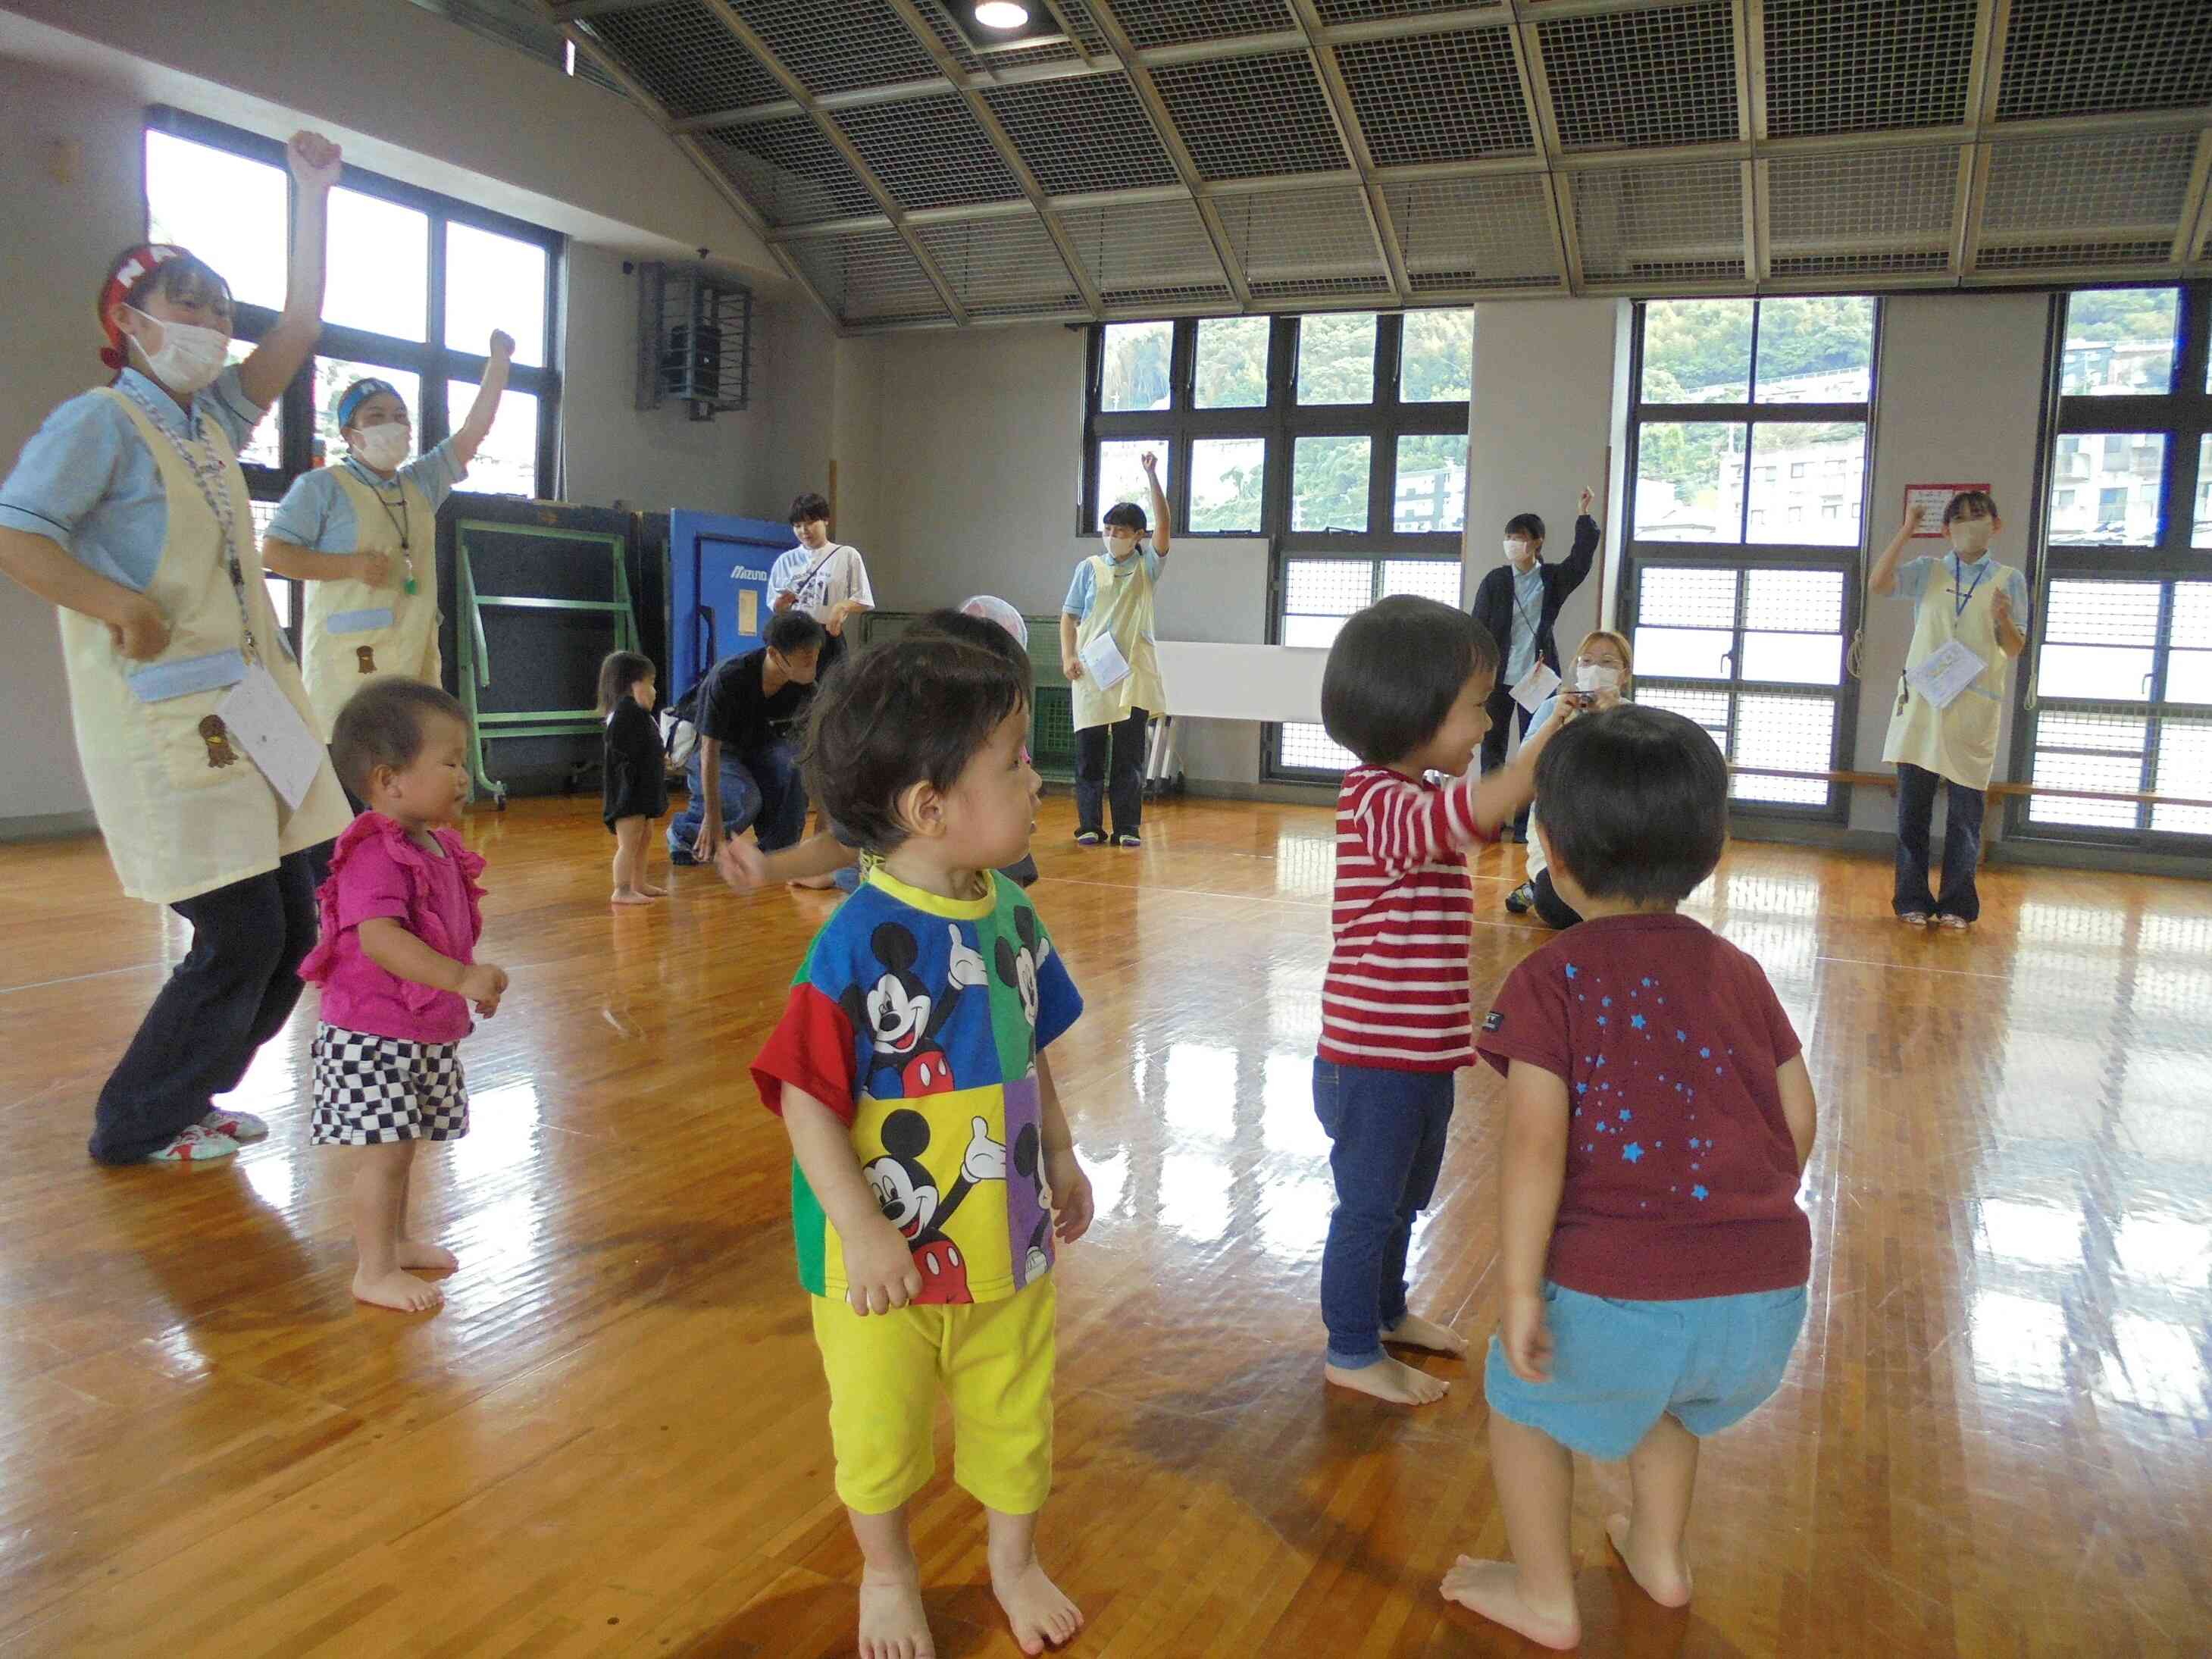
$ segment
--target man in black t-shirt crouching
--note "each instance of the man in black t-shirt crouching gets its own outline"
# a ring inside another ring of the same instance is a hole
[[[672,861],[678,866],[712,862],[723,840],[752,828],[763,853],[795,844],[804,828],[809,805],[800,767],[798,727],[807,711],[826,635],[819,622],[794,608],[770,618],[761,648],[718,662],[699,689],[696,722],[700,739],[687,766],[689,803],[667,831]]]

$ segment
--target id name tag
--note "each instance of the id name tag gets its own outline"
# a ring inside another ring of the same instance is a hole
[[[216,708],[234,746],[243,749],[289,808],[296,811],[305,800],[325,761],[325,750],[265,668],[256,663]]]

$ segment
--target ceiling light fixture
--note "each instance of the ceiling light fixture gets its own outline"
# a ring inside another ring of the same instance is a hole
[[[1023,27],[1030,22],[1030,14],[1027,7],[1012,0],[986,0],[973,7],[973,15],[976,22],[983,27],[996,30],[1011,30]]]

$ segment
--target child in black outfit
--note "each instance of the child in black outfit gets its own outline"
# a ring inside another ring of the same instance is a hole
[[[599,708],[605,719],[603,819],[618,842],[613,863],[613,904],[639,905],[665,896],[667,889],[649,884],[645,879],[651,824],[667,811],[669,797],[661,738],[652,714],[657,698],[657,672],[650,659],[638,653],[617,650],[604,659],[599,676]]]

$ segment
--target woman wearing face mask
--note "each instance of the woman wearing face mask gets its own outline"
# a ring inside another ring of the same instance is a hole
[[[273,518],[264,542],[267,568],[279,574],[309,582],[301,632],[307,691],[325,741],[343,704],[370,678],[396,674],[437,685],[442,681],[435,562],[436,517],[442,502],[460,482],[491,428],[507,380],[514,343],[505,332],[494,332],[480,389],[462,426],[441,443],[410,462],[413,435],[408,409],[395,387],[379,379],[357,380],[342,392],[334,409],[348,452],[342,460],[296,478]]]
[[[250,1114],[215,1109],[212,1099],[237,1087],[258,1047],[283,1026],[302,988],[295,970],[316,939],[309,850],[334,838],[349,822],[343,793],[313,740],[311,712],[264,583],[239,448],[311,353],[320,330],[328,193],[342,171],[337,145],[301,132],[288,146],[296,192],[286,307],[242,363],[227,368],[234,307],[223,279],[179,246],[143,244],[112,265],[97,301],[113,383],[64,403],[33,438],[0,490],[0,570],[60,609],[64,659],[77,746],[95,816],[125,893],[173,908],[193,927],[193,939],[99,1096],[89,1151],[100,1162],[197,1162],[228,1157],[267,1128]],[[289,806],[260,768],[305,755],[314,769],[297,808]],[[259,702],[252,738],[225,721],[232,696]],[[288,744],[272,750],[263,734],[290,721]]]
[[[2002,525],[1992,495],[1978,489],[1955,495],[1944,509],[1943,529],[1953,550],[1945,558],[1921,557],[1899,567],[1900,553],[1922,521],[1915,505],[1870,572],[1869,588],[1876,597],[1896,593],[1917,603],[1916,623],[1884,750],[1884,760],[1899,767],[1893,911],[1906,926],[1924,927],[1932,916],[1946,929],[1965,930],[1978,918],[1977,878],[1986,791],[1992,775],[2009,663],[2023,651],[2031,599],[2022,572],[1993,562],[1987,550]],[[1906,676],[1955,643],[1980,662],[1981,671],[1942,707]],[[1948,800],[1941,890],[1930,898],[1929,846],[1934,799],[1941,783]]]
[[[1149,717],[1168,712],[1155,647],[1155,592],[1171,542],[1165,498],[1157,474],[1157,457],[1148,451],[1141,455],[1157,523],[1151,548],[1143,545],[1148,523],[1143,509],[1126,501],[1107,509],[1101,524],[1103,552],[1078,566],[1060,617],[1061,657],[1070,683],[1078,748],[1076,792],[1079,844],[1095,848],[1104,841],[1104,811],[1110,800],[1115,844],[1125,848],[1139,848],[1146,738]],[[1109,636],[1127,669],[1113,684],[1103,685],[1080,657],[1098,639]]]
[[[1600,538],[1600,527],[1589,514],[1595,497],[1587,487],[1580,492],[1575,539],[1567,558],[1554,565],[1542,559],[1546,526],[1535,514],[1517,514],[1506,525],[1503,546],[1507,562],[1487,572],[1477,589],[1472,612],[1498,643],[1502,662],[1487,708],[1491,723],[1482,743],[1480,765],[1486,773],[1504,764],[1510,720],[1516,720],[1524,742],[1534,721],[1532,711],[1514,701],[1510,690],[1540,662],[1557,674],[1562,671],[1553,630],[1562,606],[1590,574]],[[1527,839],[1527,814],[1523,812],[1504,839]]]
[[[1563,697],[1571,696],[1587,712],[1601,712],[1632,699],[1632,651],[1628,639],[1618,633],[1600,629],[1585,635],[1565,678],[1565,684],[1534,711],[1524,743],[1533,740],[1553,720]],[[1533,908],[1546,925],[1559,930],[1577,924],[1583,917],[1557,893],[1548,872],[1548,859],[1540,836],[1538,813],[1532,803],[1527,826],[1527,879],[1504,900],[1506,910],[1517,915]],[[1571,802],[1559,808],[1571,811]]]

